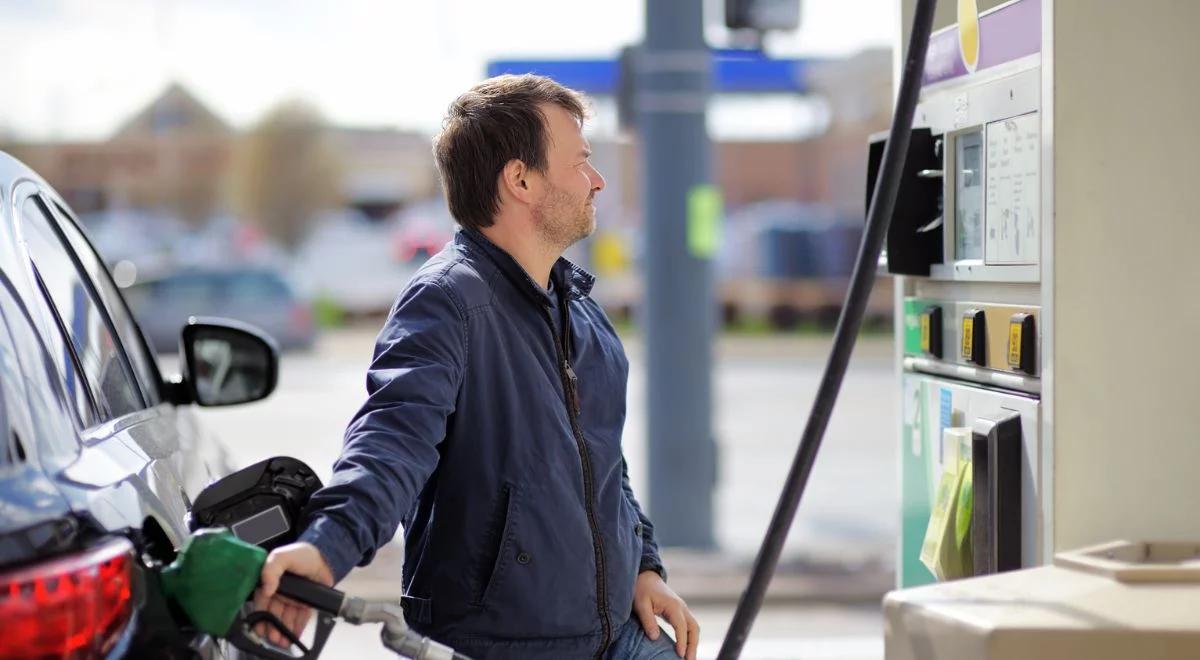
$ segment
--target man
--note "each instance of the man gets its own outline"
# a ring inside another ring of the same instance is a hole
[[[273,594],[284,571],[332,584],[371,558],[402,524],[406,535],[403,603],[411,627],[474,658],[695,658],[699,627],[683,601],[666,585],[652,526],[632,494],[621,448],[628,364],[618,337],[600,307],[587,296],[594,278],[560,255],[595,229],[594,195],[605,188],[581,131],[586,109],[580,96],[545,77],[500,76],[480,83],[453,103],[433,149],[450,210],[462,228],[444,250],[425,264],[400,295],[378,339],[367,379],[369,398],[351,422],[331,482],[312,498],[310,523],[298,543],[274,550],[266,563],[257,600],[298,631],[309,613]],[[674,629],[675,643],[660,632],[655,616],[660,614]]]

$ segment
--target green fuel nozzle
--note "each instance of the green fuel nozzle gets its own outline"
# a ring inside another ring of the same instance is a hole
[[[261,611],[247,612],[245,606],[257,585],[267,556],[266,550],[239,539],[225,528],[199,530],[190,536],[175,560],[160,572],[163,593],[182,610],[196,628],[215,637],[227,639],[238,648],[255,655],[281,660],[316,659],[323,648],[345,596],[335,589],[289,574],[281,582],[278,593],[318,609],[317,630],[313,643],[307,647],[273,614]],[[301,655],[295,655],[273,646],[253,632],[259,623],[273,627],[300,649]]]
[[[253,655],[274,660],[315,660],[322,651],[337,617],[354,624],[383,623],[382,642],[400,655],[417,660],[464,660],[465,656],[409,629],[398,601],[371,601],[347,596],[338,590],[292,574],[282,575],[277,593],[317,609],[317,627],[313,642],[308,647],[272,613],[261,611],[248,611],[246,604],[257,586],[267,555],[266,550],[241,540],[225,528],[199,529],[187,541],[175,560],[160,572],[163,593],[184,612],[196,628],[211,635],[228,640],[236,647]],[[260,624],[271,626],[298,648],[299,656],[271,644],[253,631]]]
[[[224,636],[257,585],[267,554],[265,550],[240,540],[226,529],[205,529],[197,532],[188,539],[173,563],[162,570],[161,579],[164,593],[184,611],[197,629],[217,637]]]

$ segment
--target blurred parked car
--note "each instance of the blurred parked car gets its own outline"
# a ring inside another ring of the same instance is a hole
[[[160,353],[172,353],[178,350],[179,330],[190,316],[218,316],[247,322],[267,332],[285,349],[302,349],[311,347],[315,337],[315,327],[310,306],[298,298],[281,274],[271,269],[248,267],[208,268],[195,267],[152,278],[139,280],[126,289],[126,295],[141,326],[152,346]]]
[[[202,431],[190,405],[229,405],[265,398],[274,387],[278,359],[271,341],[249,327],[213,321],[193,323],[181,331],[186,351],[181,374],[166,381],[108,269],[59,195],[30,169],[0,152],[0,622],[0,657],[42,658],[229,657],[228,648],[177,621],[154,586],[154,565],[171,561],[189,534],[187,519],[192,502],[209,482],[232,471],[225,450]]]
[[[371,221],[359,212],[343,211],[323,214],[310,234],[299,247],[290,273],[300,289],[309,299],[327,302],[346,314],[353,316],[380,315],[386,313],[409,278],[416,272],[417,266],[397,262],[393,255],[392,227],[387,223]]]
[[[441,251],[445,244],[453,239],[456,228],[456,224],[452,217],[444,200],[437,198],[414,204],[397,213],[391,220],[391,225],[395,228],[392,235],[394,259],[399,263],[418,267],[431,257]]]

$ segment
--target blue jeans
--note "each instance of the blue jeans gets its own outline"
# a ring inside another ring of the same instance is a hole
[[[645,633],[639,619],[635,616],[631,616],[624,625],[616,631],[616,636],[609,648],[606,656],[607,660],[661,660],[678,659],[675,649],[675,644],[671,637],[664,630],[660,630],[660,635],[656,641],[652,641]]]

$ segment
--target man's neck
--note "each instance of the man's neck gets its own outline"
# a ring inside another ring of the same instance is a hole
[[[489,240],[510,255],[526,272],[532,280],[544,289],[549,289],[551,270],[561,255],[562,251],[544,244],[538,237],[503,229],[497,224],[479,229]]]

